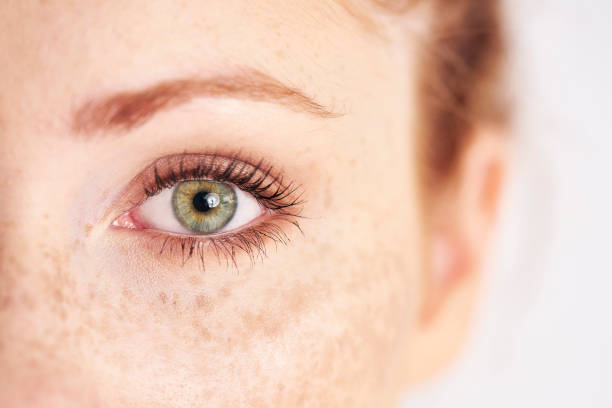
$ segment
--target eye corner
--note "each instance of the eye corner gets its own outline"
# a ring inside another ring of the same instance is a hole
[[[134,210],[130,210],[121,214],[112,221],[110,225],[112,228],[117,229],[138,230],[143,229],[139,222],[135,219],[134,214]]]

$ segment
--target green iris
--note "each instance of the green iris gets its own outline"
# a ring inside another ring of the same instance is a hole
[[[174,213],[180,223],[191,231],[201,234],[209,234],[217,232],[229,222],[235,214],[237,205],[236,193],[230,185],[218,182],[203,180],[191,180],[181,182],[176,185],[172,198],[172,204]]]

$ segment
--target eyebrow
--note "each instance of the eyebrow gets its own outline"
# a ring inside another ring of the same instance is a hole
[[[199,97],[231,98],[274,103],[285,107],[293,111],[306,113],[323,118],[331,118],[341,116],[330,110],[298,89],[287,86],[270,76],[255,70],[247,69],[231,75],[220,75],[207,78],[186,78],[164,81],[142,90],[121,92],[85,102],[75,110],[72,119],[72,130],[78,134],[91,134],[97,132],[125,132],[142,125],[153,117],[157,113],[175,108]]]

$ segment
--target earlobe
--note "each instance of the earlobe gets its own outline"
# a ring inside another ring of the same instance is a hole
[[[463,275],[469,272],[469,259],[471,258],[464,247],[463,240],[457,233],[447,229],[441,229],[432,233],[429,244],[429,277],[427,285],[427,293],[422,306],[421,315],[421,323],[427,325],[435,316],[437,309],[441,306],[449,291],[451,291],[456,283],[462,279]]]

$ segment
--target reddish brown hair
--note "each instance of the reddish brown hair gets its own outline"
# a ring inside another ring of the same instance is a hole
[[[504,41],[501,20],[500,0],[370,0],[377,6],[389,12],[403,14],[422,5],[432,11],[429,30],[422,39],[418,70],[418,100],[420,123],[419,154],[426,159],[421,160],[423,179],[426,186],[439,186],[453,173],[463,148],[472,133],[474,123],[502,124],[505,120],[504,107],[501,101],[501,70],[504,53]],[[348,8],[346,0],[341,2]]]
[[[496,0],[426,0],[433,3],[433,21],[422,51],[421,65],[419,74],[422,127],[423,136],[420,150],[426,158],[423,174],[428,185],[437,185],[453,172],[461,152],[471,134],[474,123],[502,124],[505,119],[505,110],[501,100],[501,70],[504,53],[504,43],[501,20],[500,2]]]

